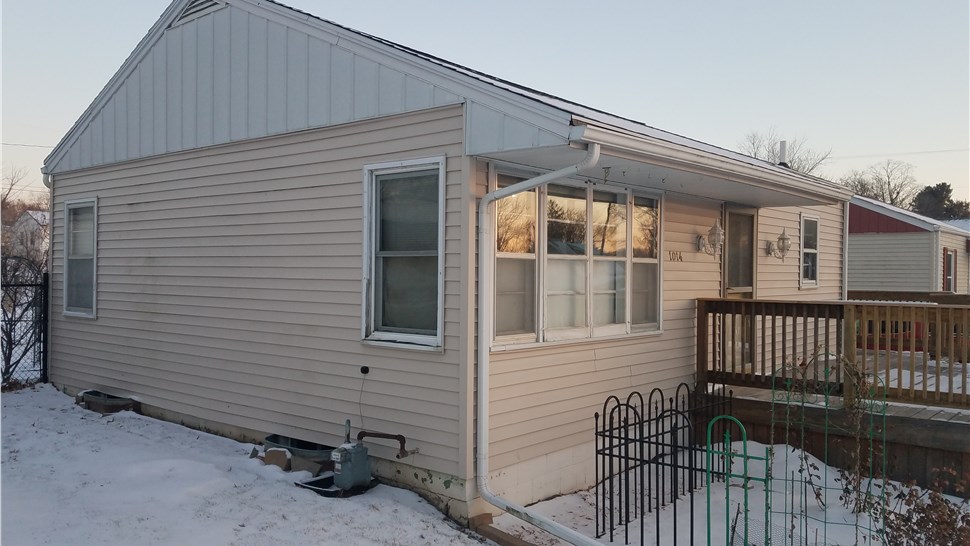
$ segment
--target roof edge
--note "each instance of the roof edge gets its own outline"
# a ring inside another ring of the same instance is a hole
[[[754,163],[742,161],[723,155],[712,153],[703,149],[615,129],[611,127],[591,124],[588,119],[574,128],[569,140],[579,142],[595,142],[607,148],[622,150],[652,159],[659,164],[667,164],[679,168],[689,166],[709,174],[781,191],[798,194],[818,201],[822,204],[832,204],[849,201],[853,195],[848,189],[828,183],[821,183],[816,179],[798,173],[766,168]]]

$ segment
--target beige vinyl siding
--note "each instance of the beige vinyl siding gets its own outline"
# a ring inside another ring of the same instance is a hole
[[[805,300],[821,300],[832,301],[842,299],[843,248],[842,243],[845,225],[843,204],[803,207],[763,208],[758,211],[758,227],[755,253],[757,257],[756,297],[760,299]],[[801,215],[817,217],[819,221],[818,286],[800,288],[801,264]],[[776,240],[784,228],[791,239],[791,248],[784,260],[767,255],[766,248],[767,242]]]
[[[347,417],[358,427],[406,435],[409,447],[421,450],[408,463],[457,475],[458,452],[464,430],[460,419],[461,337],[465,335],[462,288],[467,231],[462,227],[465,202],[461,106],[453,106],[175,154],[56,176],[54,186],[52,380],[55,384],[137,397],[144,403],[209,422],[339,445]],[[361,343],[362,211],[362,168],[364,164],[447,155],[445,237],[444,351],[436,352],[369,346]],[[98,197],[98,315],[95,320],[63,317],[64,200]],[[372,445],[372,454],[393,459],[393,449]],[[369,365],[371,372],[362,380],[361,365]]]
[[[937,277],[942,275],[942,258],[940,252],[935,251],[936,235],[931,232],[914,232],[910,233],[892,233],[880,234],[876,233],[850,234],[848,240],[848,290],[902,291],[921,292],[937,291],[941,283]]]
[[[591,442],[593,438],[593,416],[610,394],[626,397],[632,389],[647,393],[654,387],[673,389],[681,380],[693,384],[695,343],[694,332],[695,299],[699,297],[718,297],[720,289],[720,267],[718,259],[696,250],[697,235],[707,232],[721,210],[717,203],[667,196],[663,204],[662,256],[663,270],[663,333],[616,338],[618,339],[552,344],[536,348],[492,352],[491,360],[490,425],[490,471],[494,471],[559,450]]]
[[[951,249],[956,251],[956,267],[955,292],[959,294],[967,294],[970,290],[968,290],[968,266],[967,237],[943,231],[939,232],[940,247],[938,264],[939,276],[938,286],[942,288],[943,260],[943,248]]]

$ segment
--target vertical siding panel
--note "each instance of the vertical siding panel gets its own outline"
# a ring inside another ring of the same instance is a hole
[[[214,59],[213,40],[214,34],[214,21],[212,15],[199,19],[197,27],[197,42],[196,46],[197,68],[197,82],[196,103],[197,111],[196,142],[197,146],[207,146],[214,143],[213,132],[213,109],[214,97],[213,93]]]
[[[140,111],[139,155],[143,157],[153,155],[154,117],[154,55],[146,55],[139,66],[138,74],[140,83],[139,107]]]
[[[299,130],[307,127],[308,107],[308,35],[294,30],[290,29],[287,32],[287,49],[286,56],[287,64],[286,129],[291,130]]]
[[[459,101],[460,99],[457,95],[439,87],[434,87],[433,93],[434,105],[437,106],[451,104]]]
[[[433,88],[427,83],[407,74],[405,81],[405,90],[406,94],[405,107],[408,110],[427,108],[432,106],[433,96]]]
[[[167,54],[166,86],[167,90],[166,107],[166,124],[167,128],[166,145],[167,151],[175,151],[181,149],[182,127],[182,41],[181,31],[182,27],[175,27],[167,31],[168,36],[167,45]]]
[[[114,121],[115,121],[114,137],[115,149],[115,160],[119,161],[127,159],[127,130],[128,126],[127,119],[128,110],[127,105],[127,91],[126,93],[127,81],[116,93],[112,99],[115,109]]]
[[[266,134],[267,128],[267,28],[268,20],[255,16],[249,16],[249,72],[248,85],[249,91],[248,104],[249,114],[248,137],[258,137]]]
[[[181,109],[182,127],[180,149],[190,149],[196,147],[197,133],[198,56],[197,37],[198,19],[182,25],[182,83],[181,87],[182,99]]]
[[[102,110],[102,139],[103,159],[106,164],[115,161],[115,140],[116,136],[115,129],[115,111],[113,102],[108,102]]]
[[[157,43],[153,52],[153,149],[155,154],[164,153],[167,149],[167,86],[165,77],[167,69],[167,47],[168,33]]]
[[[308,122],[310,126],[322,126],[328,124],[330,120],[331,102],[330,84],[331,66],[331,45],[310,36],[308,43]]]
[[[231,38],[230,118],[230,140],[241,140],[247,138],[249,113],[248,100],[248,80],[249,23],[247,13],[231,7],[231,14],[230,28]]]
[[[213,101],[213,143],[224,143],[230,141],[230,109],[231,97],[236,91],[230,88],[231,45],[230,36],[230,10],[223,9],[213,14],[213,96],[219,99]]]
[[[92,160],[95,164],[99,164],[103,163],[104,159],[102,136],[103,130],[103,118],[101,113],[97,113],[88,130],[91,134]]]
[[[398,71],[394,70],[382,65],[379,69],[379,114],[384,115],[402,112],[404,109],[404,98],[405,94],[404,83],[404,74]]]
[[[89,127],[81,133],[78,144],[80,151],[80,163],[82,167],[90,166],[92,163],[91,128]]]
[[[356,120],[376,116],[378,112],[379,94],[378,65],[372,61],[359,56],[354,56],[354,116]]]
[[[67,156],[67,160],[68,170],[73,170],[78,169],[80,165],[79,154],[79,145],[76,143],[70,147]]]
[[[133,158],[139,157],[141,148],[140,143],[141,131],[140,127],[141,123],[140,117],[141,113],[140,90],[140,76],[137,70],[131,74],[126,83],[127,93],[127,122],[126,157]]]
[[[340,123],[350,121],[353,115],[353,107],[354,61],[352,53],[340,47],[331,47],[331,70],[330,75],[331,97],[331,123]]]
[[[267,92],[267,131],[271,134],[281,133],[286,129],[287,111],[287,72],[288,68],[287,49],[287,29],[278,23],[272,22],[268,23],[267,42],[268,87]]]

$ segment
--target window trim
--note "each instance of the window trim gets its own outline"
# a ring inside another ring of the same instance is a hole
[[[955,293],[957,282],[957,252],[956,248],[943,247],[943,271],[941,291]]]
[[[536,219],[535,288],[536,292],[535,313],[535,333],[498,335],[494,323],[490,326],[492,351],[557,345],[663,334],[663,244],[664,192],[609,184],[590,185],[586,182],[572,179],[562,179],[535,187]],[[583,256],[561,256],[557,259],[580,260],[586,265],[586,323],[583,327],[550,329],[546,325],[547,298],[546,277],[550,260],[547,245],[547,197],[550,184],[586,190],[587,220],[587,254]],[[629,254],[621,260],[602,259],[609,261],[622,261],[626,267],[625,322],[598,326],[593,325],[593,301],[592,278],[596,257],[592,255],[589,240],[592,235],[592,192],[599,190],[625,195],[627,210],[626,235]],[[657,266],[657,278],[656,323],[634,324],[632,320],[632,266],[638,263],[651,263]],[[633,208],[637,197],[654,200],[657,213],[657,258],[637,258],[633,256],[632,243]],[[515,168],[491,164],[488,179],[489,192],[498,189],[498,176],[504,175],[527,179],[537,175]],[[493,263],[505,254],[496,251],[497,215],[492,216],[493,227],[491,241]],[[489,297],[494,309],[498,294],[496,281]],[[497,276],[497,268],[493,266],[493,275]]]
[[[363,227],[361,338],[363,343],[374,345],[420,350],[442,351],[444,336],[444,284],[445,256],[444,249],[445,216],[446,156],[428,157],[363,165],[362,171],[363,189],[362,195]],[[376,193],[375,189],[376,179],[378,175],[423,171],[437,169],[438,173],[437,302],[436,333],[432,335],[379,331],[374,329],[376,303],[374,286],[376,261],[375,252]]]
[[[92,318],[97,318],[97,301],[98,241],[98,199],[94,198],[88,198],[68,200],[64,202],[64,228],[63,273],[62,314],[67,317]],[[68,308],[70,237],[70,210],[78,208],[86,208],[90,206],[93,212],[92,241],[93,262],[92,281],[92,306],[90,311]]]
[[[821,224],[819,216],[800,213],[800,230],[799,265],[798,272],[800,289],[813,289],[819,287],[819,279],[821,266],[820,257],[820,245],[821,247],[820,230]],[[805,244],[805,226],[806,220],[814,221],[816,226],[815,230],[816,244],[816,249],[806,249]],[[804,275],[805,254],[816,254],[816,279],[806,279]]]

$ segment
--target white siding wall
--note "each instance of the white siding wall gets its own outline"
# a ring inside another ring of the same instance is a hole
[[[956,267],[955,292],[959,294],[966,294],[970,293],[970,289],[968,289],[968,266],[969,265],[967,247],[967,237],[940,231],[940,257],[938,266],[940,281],[942,284],[942,272],[943,264],[942,257],[943,248],[952,249],[956,251]]]
[[[760,209],[758,213],[758,228],[756,248],[757,263],[756,298],[772,300],[818,300],[835,301],[841,299],[843,262],[843,238],[845,223],[843,204],[822,206],[771,208]],[[801,262],[801,214],[817,217],[819,221],[818,287],[800,288]],[[792,246],[784,261],[766,254],[766,243],[777,239],[784,228],[791,239]]]
[[[466,78],[346,30],[275,5],[242,2],[161,31],[143,50],[137,50],[100,96],[47,165],[51,172],[57,173],[214,145],[469,101],[469,132],[472,150],[495,150],[566,143],[570,117],[557,109],[532,104],[515,116],[499,111],[510,104],[498,96],[498,89]]]
[[[848,290],[904,291],[925,292],[938,290],[940,284],[937,278],[937,271],[941,275],[941,259],[936,251],[935,233],[930,232],[879,234],[874,233],[850,234],[848,242]]]
[[[145,404],[200,418],[204,422],[284,435],[333,445],[340,442],[345,418],[369,429],[404,434],[420,452],[408,464],[458,475],[458,451],[464,432],[459,417],[463,319],[461,291],[465,231],[460,223],[465,203],[461,107],[448,107],[185,153],[55,177],[54,185],[52,382],[60,386],[99,389],[112,394],[136,396]],[[447,155],[445,310],[445,349],[443,353],[371,347],[361,344],[362,165],[368,163]],[[98,197],[98,316],[96,320],[63,317],[64,200]],[[392,449],[371,447],[375,455],[393,459]],[[372,369],[362,387],[361,364]]]

